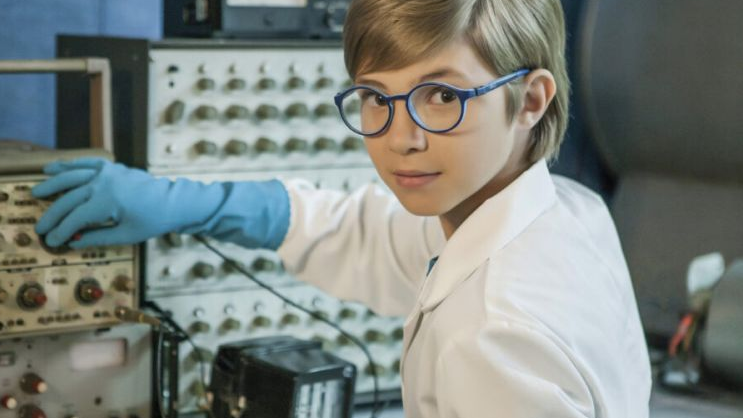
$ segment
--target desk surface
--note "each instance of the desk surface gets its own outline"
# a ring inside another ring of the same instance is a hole
[[[655,390],[650,403],[651,409],[650,418],[743,418],[743,395],[740,396],[739,401],[732,399],[717,400],[709,399],[701,399],[697,397],[679,395],[661,390]],[[405,418],[400,404],[386,408],[377,418]],[[354,418],[370,418],[370,409],[361,409],[354,414]]]

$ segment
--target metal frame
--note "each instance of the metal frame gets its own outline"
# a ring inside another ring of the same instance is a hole
[[[95,148],[102,148],[112,153],[114,152],[112,130],[111,101],[111,71],[108,59],[104,58],[82,58],[78,59],[26,60],[0,60],[0,74],[39,73],[58,73],[81,72],[90,76],[90,147]]]

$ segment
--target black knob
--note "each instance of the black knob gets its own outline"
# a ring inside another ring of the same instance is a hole
[[[212,142],[205,140],[201,140],[194,145],[196,152],[201,155],[215,155],[217,152],[217,146]]]
[[[243,141],[233,139],[227,142],[225,146],[225,152],[229,155],[241,155],[246,154],[248,149],[248,145]]]
[[[306,84],[305,80],[299,77],[295,76],[289,79],[287,83],[287,87],[292,90],[296,90],[304,88]]]
[[[294,325],[298,324],[300,321],[300,317],[294,314],[288,313],[282,317],[281,322],[282,325]]]
[[[227,86],[228,89],[233,91],[244,90],[246,87],[246,82],[244,79],[236,78],[228,81]]]
[[[45,381],[41,377],[34,373],[30,372],[23,375],[19,383],[22,391],[28,394],[39,394],[47,392],[48,387]]]
[[[391,335],[393,339],[397,341],[401,341],[403,338],[404,333],[402,327],[399,327],[394,330],[393,331]]]
[[[371,375],[375,375],[379,376],[384,374],[386,371],[385,367],[381,365],[377,364],[367,364],[367,365],[364,370],[364,373],[371,376]]]
[[[169,247],[178,248],[176,247],[181,247],[183,245],[183,241],[181,235],[177,233],[173,232],[165,234],[162,238],[163,240]]]
[[[277,84],[275,80],[271,78],[263,78],[258,81],[258,89],[263,90],[272,90],[276,88]]]
[[[358,151],[364,149],[364,141],[360,137],[350,136],[343,140],[342,148],[347,151]]]
[[[6,202],[9,200],[9,196],[8,194],[4,192],[0,192],[0,203]]]
[[[353,342],[350,338],[346,336],[341,334],[336,339],[336,344],[340,346],[349,346],[353,344]]]
[[[197,262],[192,268],[192,272],[196,278],[207,278],[213,275],[215,271],[214,267],[208,263],[202,262]]]
[[[197,88],[203,91],[210,91],[215,89],[216,84],[214,80],[210,78],[202,78],[197,81]]]
[[[357,313],[355,310],[348,308],[343,308],[339,313],[339,318],[344,319],[352,319],[357,317]]]
[[[287,107],[286,112],[287,117],[292,118],[304,118],[309,116],[310,111],[306,104],[302,103],[294,103]]]
[[[205,121],[212,121],[217,119],[219,114],[218,110],[215,107],[207,105],[200,105],[195,111],[195,117],[200,120]]]
[[[316,89],[320,90],[333,87],[334,83],[333,79],[332,79],[328,77],[320,77],[315,84]]]
[[[40,408],[35,405],[30,404],[26,404],[21,407],[18,412],[19,418],[46,418],[46,414]]]
[[[243,106],[239,105],[230,105],[225,112],[225,116],[230,120],[243,120],[249,118],[249,112],[247,108]]]
[[[90,305],[95,303],[104,296],[104,292],[99,283],[95,279],[89,278],[81,279],[76,286],[76,296],[79,302],[84,305]]]
[[[227,318],[222,324],[222,329],[226,331],[231,331],[238,330],[240,329],[242,325],[240,321],[236,319],[232,318]]]
[[[315,109],[315,115],[320,118],[335,116],[337,113],[336,106],[329,104],[319,104]]]
[[[184,113],[185,107],[184,102],[180,100],[176,100],[168,106],[165,112],[165,122],[169,124],[174,124],[178,122],[182,119]]]
[[[47,298],[42,287],[36,283],[26,283],[19,289],[17,301],[19,306],[23,309],[32,310],[37,309],[45,305]]]
[[[211,328],[209,324],[205,322],[201,321],[197,321],[193,323],[192,323],[189,329],[193,334],[200,333],[205,333],[209,332]]]
[[[258,257],[253,263],[251,268],[255,271],[263,272],[267,272],[276,271],[277,267],[276,263],[272,260],[263,257]]]
[[[22,232],[17,234],[15,238],[15,242],[18,246],[25,247],[29,245],[33,242],[33,239],[27,234]]]
[[[263,104],[256,109],[256,118],[263,120],[273,120],[279,118],[279,110],[276,106]]]
[[[285,150],[288,152],[306,152],[309,147],[308,141],[303,139],[295,138],[290,138],[285,145]]]
[[[263,316],[258,316],[252,321],[252,325],[257,328],[266,328],[271,326],[272,322],[270,318]]]
[[[237,268],[233,263],[229,262],[224,262],[222,266],[224,272],[225,272],[229,274],[235,273],[239,271]],[[237,262],[238,266],[245,271],[246,267],[242,262],[241,264],[241,262]]]
[[[338,145],[336,141],[330,138],[326,137],[320,137],[314,142],[314,147],[316,151],[335,151],[338,149]]]
[[[372,343],[381,343],[387,340],[385,336],[382,332],[375,330],[369,330],[364,334],[364,338],[367,342]]]
[[[256,152],[261,153],[274,153],[278,152],[279,147],[275,142],[265,137],[262,137],[257,140],[255,144],[255,148]]]

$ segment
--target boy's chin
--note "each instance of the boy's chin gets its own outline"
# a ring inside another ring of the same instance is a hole
[[[428,216],[438,216],[446,212],[445,208],[443,208],[439,202],[432,202],[426,199],[413,199],[413,198],[397,196],[403,207],[409,212],[414,215],[427,217]]]

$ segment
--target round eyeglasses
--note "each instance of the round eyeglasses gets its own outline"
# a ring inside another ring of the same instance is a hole
[[[474,97],[481,96],[529,73],[529,69],[522,69],[484,85],[470,89],[461,89],[441,82],[428,82],[417,85],[407,94],[389,96],[372,87],[361,85],[351,87],[335,96],[335,103],[345,124],[355,133],[365,136],[376,136],[384,132],[391,124],[394,113],[394,101],[405,100],[407,110],[414,122],[424,130],[434,133],[446,133],[457,127],[463,120],[466,110],[468,100]]]

